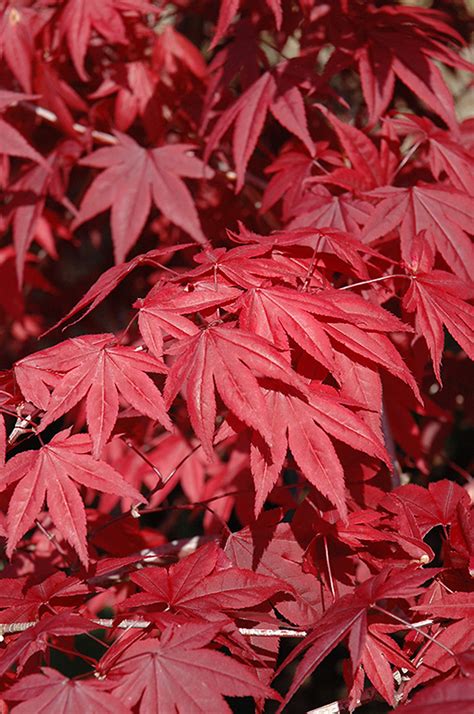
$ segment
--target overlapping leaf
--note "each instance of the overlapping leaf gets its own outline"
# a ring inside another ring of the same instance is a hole
[[[4,57],[5,61],[25,92],[31,92],[31,85],[32,63],[34,55],[34,39],[48,19],[48,11],[46,7],[33,7],[15,2],[5,2],[2,6],[2,16],[0,20],[0,56]]]
[[[100,0],[69,0],[64,5],[59,22],[60,37],[66,39],[75,68],[82,81],[89,79],[84,67],[84,62],[89,43],[91,32],[94,30],[111,43],[128,44],[123,15],[128,12],[139,13],[146,13],[155,12],[156,7],[144,0]]]
[[[175,144],[147,150],[125,134],[117,134],[117,146],[100,149],[81,161],[83,165],[105,170],[95,178],[84,197],[74,223],[75,228],[111,207],[111,225],[116,263],[121,263],[137,240],[154,203],[171,222],[177,225],[199,243],[206,243],[200,224],[195,204],[189,191],[181,177],[201,179],[213,175],[191,152],[194,147],[189,144]]]
[[[70,429],[57,433],[50,442],[38,450],[29,450],[12,457],[0,471],[0,491],[4,490],[11,484],[18,482],[9,503],[7,519],[8,538],[7,553],[10,557],[19,540],[32,525],[42,509],[46,498],[50,515],[62,537],[73,546],[83,563],[87,566],[88,558],[86,543],[86,519],[83,501],[78,492],[78,486],[86,486],[100,491],[128,496],[139,501],[144,501],[140,493],[126,483],[122,476],[105,462],[97,461],[89,455],[91,443],[87,435],[70,435]]]
[[[369,203],[360,199],[355,199],[353,195],[348,192],[333,196],[325,186],[315,185],[291,207],[291,213],[293,217],[287,228],[293,229],[306,228],[312,226],[316,228],[330,227],[347,232],[357,237],[360,235],[362,226],[368,221],[372,212]]]
[[[140,702],[138,711],[143,714],[154,711],[170,712],[175,711],[181,714],[207,714],[212,711],[230,714],[231,710],[222,695],[233,696],[276,697],[273,691],[261,682],[249,667],[213,649],[208,646],[220,630],[220,624],[190,623],[177,626],[172,625],[163,632],[160,639],[147,639],[134,643],[120,655],[109,672],[112,694],[127,706],[135,706]]]
[[[343,666],[350,709],[365,698],[367,679],[391,707],[429,685],[406,706],[413,712],[471,714],[469,680],[473,677],[471,579],[474,572],[473,520],[466,448],[471,407],[469,357],[474,355],[471,271],[473,121],[457,121],[448,68],[472,70],[460,54],[463,3],[436,2],[429,9],[398,3],[300,0],[287,6],[279,0],[157,3],[141,0],[0,0],[0,111],[6,111],[0,126],[0,230],[7,244],[0,251],[0,342],[5,362],[15,370],[0,375],[0,531],[10,557],[0,575],[1,703],[19,712],[60,711],[225,712],[241,707],[226,696],[255,696],[257,712],[264,709],[281,639],[275,634],[264,639],[253,628],[302,627],[308,634],[295,648],[290,697],[339,642],[349,651]],[[98,654],[90,638],[73,639],[97,626],[74,612],[100,617],[104,605],[116,613],[96,674],[69,679],[40,665],[57,666],[56,650],[66,653],[76,674]],[[61,309],[70,318],[82,310],[90,333],[110,330],[110,314],[130,338],[129,347],[108,333],[73,338],[35,353],[35,337],[59,318]],[[123,512],[139,500],[142,488],[152,489],[145,522]],[[465,115],[468,78],[455,76],[457,117]],[[110,210],[116,266],[109,270],[108,231],[99,213]],[[213,175],[193,153],[203,150],[217,171]],[[442,361],[445,386],[432,384],[430,355],[439,381]],[[91,313],[121,282],[114,299]],[[121,263],[135,246],[144,253]],[[422,568],[436,557],[439,571]],[[143,620],[132,627],[118,616]],[[216,542],[227,531],[225,552]]]
[[[268,72],[264,74],[242,94],[236,102],[220,116],[207,141],[205,158],[208,158],[230,126],[234,123],[233,144],[233,153],[237,176],[236,191],[240,190],[244,184],[245,171],[250,158],[253,153],[269,110],[282,126],[300,139],[312,155],[314,146],[308,130],[304,102],[298,86],[298,73],[303,77],[302,70],[294,63],[282,62],[274,72]]]
[[[444,325],[470,358],[474,359],[474,307],[466,301],[474,295],[474,291],[471,284],[446,271],[433,269],[434,256],[429,243],[420,236],[413,241],[411,267],[412,279],[410,286],[403,299],[403,304],[406,310],[415,313],[415,324],[417,332],[427,343],[432,358],[434,370],[438,380],[441,384],[440,367],[444,345]]]
[[[279,599],[275,604],[276,609],[290,622],[305,627],[315,621],[322,611],[321,594],[313,574],[302,570],[301,566],[304,550],[295,535],[289,523],[280,523],[281,513],[277,510],[263,512],[258,519],[248,526],[229,535],[225,547],[225,553],[238,568],[251,569],[258,574],[279,578],[291,584],[293,589],[293,599]]]
[[[258,515],[268,494],[277,481],[288,447],[306,479],[334,504],[343,518],[347,517],[343,468],[330,437],[388,462],[388,458],[382,445],[362,419],[341,404],[334,395],[326,395],[321,391],[312,391],[306,401],[295,395],[283,394],[269,390],[266,395],[267,409],[270,414],[275,446],[269,452],[257,437],[253,440],[251,451],[251,464],[256,493],[255,509]]]
[[[77,159],[81,150],[80,145],[74,141],[66,141],[57,146],[55,150],[37,166],[24,173],[11,187],[12,193],[12,200],[9,208],[13,218],[13,241],[16,253],[16,262],[18,281],[21,287],[23,281],[24,265],[28,249],[36,235],[39,221],[43,213],[46,201],[48,196],[74,210],[66,195],[69,174],[73,164]]]
[[[257,377],[269,377],[304,390],[304,382],[291,369],[288,363],[272,344],[258,335],[224,325],[208,326],[197,334],[181,340],[172,348],[177,357],[170,369],[165,386],[164,397],[169,407],[180,389],[184,389],[190,421],[206,453],[211,457],[217,410],[215,392],[216,388],[226,406],[243,422],[257,430],[270,445],[274,438],[269,420],[263,392],[257,381]]]
[[[453,271],[464,280],[470,280],[469,268],[474,262],[474,249],[468,234],[472,232],[474,216],[474,205],[471,197],[466,194],[447,187],[426,185],[418,185],[410,188],[389,187],[369,192],[374,198],[381,199],[364,228],[364,239],[369,242],[387,234],[395,228],[399,230],[402,257],[406,262],[410,262],[414,237],[421,232],[425,232],[426,237],[436,248]]]
[[[263,288],[247,291],[241,302],[240,323],[243,328],[261,335],[282,349],[288,349],[288,336],[338,378],[337,351],[348,350],[364,362],[375,363],[405,382],[418,394],[418,388],[412,376],[388,338],[380,333],[408,329],[394,316],[357,296],[346,292],[329,289],[315,293],[303,293],[284,288]]]
[[[177,338],[183,338],[198,333],[198,327],[189,319],[184,316],[222,306],[239,297],[240,293],[238,289],[221,284],[211,285],[204,282],[194,284],[192,290],[188,291],[180,289],[176,286],[171,287],[167,285],[161,289],[151,291],[145,299],[137,301],[135,306],[139,307],[139,314],[138,321],[141,334],[150,351],[158,357],[163,355],[163,336],[171,336]]]
[[[295,272],[291,267],[288,260],[283,266],[274,255],[267,256],[272,246],[272,240],[268,239],[259,245],[244,245],[228,250],[224,248],[209,249],[198,254],[194,259],[198,266],[187,274],[189,278],[202,277],[212,281],[215,287],[220,278],[228,285],[249,288],[260,286],[265,279],[290,278],[302,274],[301,268]],[[229,233],[233,240],[246,243],[259,237],[247,231],[243,225],[239,223],[240,233]]]
[[[211,44],[211,48],[218,44],[222,39],[226,33],[230,24],[239,10],[241,0],[223,0],[220,5],[219,15],[214,37]],[[281,0],[265,0],[266,4],[271,11],[274,17],[277,29],[280,29],[282,21],[282,13]]]
[[[335,9],[337,20],[333,14],[328,15],[332,42],[337,48],[325,68],[324,76],[330,76],[356,62],[358,65],[363,94],[369,111],[369,121],[373,125],[386,110],[393,96],[397,78],[449,125],[455,128],[456,122],[453,98],[439,69],[432,60],[438,60],[450,66],[470,70],[470,65],[451,49],[450,43],[462,44],[462,37],[445,22],[445,16],[438,11],[420,7],[376,6],[372,3],[364,3],[345,7],[345,18]]]
[[[367,610],[379,600],[394,598],[409,598],[419,592],[421,585],[435,575],[437,571],[417,571],[413,569],[393,570],[387,569],[358,587],[353,594],[340,597],[324,614],[308,637],[294,649],[282,666],[286,665],[309,647],[297,667],[294,679],[282,705],[278,710],[280,713],[304,680],[336,646],[351,632],[349,644],[353,666],[357,667],[365,650],[367,639]]]
[[[15,705],[14,710],[19,714],[45,713],[53,709],[59,714],[68,714],[73,711],[93,712],[98,710],[112,714],[130,714],[130,709],[117,698],[108,693],[95,680],[83,681],[70,679],[66,677],[57,670],[47,667],[43,667],[41,673],[28,675],[22,678],[9,690],[7,696],[9,701],[19,701],[23,704]]]
[[[149,607],[187,613],[192,616],[215,619],[229,611],[252,607],[277,594],[291,589],[279,579],[255,573],[251,570],[233,567],[226,563],[223,552],[213,543],[202,547],[169,569],[154,567],[144,569],[131,575],[131,580],[143,590],[124,601],[122,609]]]
[[[45,350],[17,362],[15,369],[16,377],[25,397],[47,411],[41,422],[42,430],[76,405],[82,398],[86,397],[86,417],[92,439],[94,456],[98,457],[110,436],[119,412],[119,394],[140,413],[157,420],[167,429],[171,429],[171,423],[166,411],[161,393],[146,372],[166,372],[166,366],[157,358],[132,348],[118,345],[113,334],[89,335],[68,340],[59,348]],[[47,388],[50,384],[54,387],[51,397],[47,397]]]
[[[419,692],[410,703],[402,705],[398,707],[401,714],[470,714],[472,710],[472,705],[474,701],[474,682],[470,679],[462,677],[448,681],[441,682]]]
[[[411,145],[409,150],[414,151],[420,148],[427,151],[427,157],[431,171],[437,180],[441,180],[443,172],[447,175],[454,188],[472,195],[474,194],[474,160],[471,154],[458,142],[453,135],[436,127],[428,118],[414,115],[402,115],[392,120],[391,124],[399,134],[409,136]]]
[[[0,676],[3,676],[16,662],[21,668],[36,652],[45,652],[48,647],[48,640],[52,635],[56,635],[68,637],[78,635],[91,630],[93,626],[89,620],[79,615],[67,612],[53,615],[47,613],[32,627],[28,628],[18,636],[0,656]]]
[[[2,578],[2,591],[0,597],[1,618],[3,622],[30,621],[36,619],[40,611],[47,611],[51,609],[59,610],[75,603],[80,603],[85,595],[90,592],[90,588],[77,577],[67,576],[62,572],[57,572],[38,583],[35,579],[19,578]]]

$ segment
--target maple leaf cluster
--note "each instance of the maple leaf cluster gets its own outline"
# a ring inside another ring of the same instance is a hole
[[[327,662],[339,657],[348,711],[374,699],[407,714],[471,714],[474,709],[473,622],[474,533],[472,484],[474,315],[473,303],[474,120],[461,113],[461,93],[473,72],[465,51],[468,7],[461,2],[408,3],[366,1],[190,0],[0,0],[0,345],[3,357],[0,378],[0,709],[18,714],[39,712],[245,712],[250,698],[254,712],[306,711],[328,702],[319,682],[329,680],[328,696],[340,697],[341,686]]]

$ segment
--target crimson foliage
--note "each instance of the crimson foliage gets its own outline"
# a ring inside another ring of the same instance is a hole
[[[473,120],[458,121],[451,89],[453,74],[472,70],[462,55],[462,3],[434,3],[430,9],[400,3],[367,1],[191,0],[2,0],[0,28],[0,175],[1,187],[0,309],[4,317],[0,341],[5,360],[0,379],[0,534],[4,549],[0,586],[2,711],[186,713],[242,711],[238,697],[252,698],[256,711],[300,711],[322,702],[297,692],[310,673],[319,687],[320,666],[339,644],[350,711],[372,696],[411,714],[473,712],[472,585],[474,558],[468,443],[472,430],[473,287]]]

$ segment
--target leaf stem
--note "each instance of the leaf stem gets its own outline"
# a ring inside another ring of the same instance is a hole
[[[395,278],[405,278],[411,280],[411,276],[404,274],[390,274],[392,275],[387,275],[372,279],[351,284],[337,289],[341,290],[346,290],[362,286]]]
[[[417,150],[421,144],[422,140],[417,141],[407,152],[397,167],[392,177],[392,181],[407,163]]]
[[[440,642],[435,638],[423,631],[420,626],[414,623],[410,623],[378,605],[374,605],[374,609],[399,622],[404,625],[404,628],[414,630],[420,633],[424,637],[428,640],[437,645],[442,649],[448,653],[451,657],[455,658],[455,653],[449,648],[441,642]]]
[[[162,488],[166,482],[158,467],[154,465],[151,461],[141,450],[136,447],[130,439],[126,439],[121,437],[126,446],[139,456],[150,468],[154,472],[158,479],[159,487]],[[151,492],[154,493],[158,488],[154,487],[156,488]]]

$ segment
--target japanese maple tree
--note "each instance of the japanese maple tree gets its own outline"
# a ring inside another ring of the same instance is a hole
[[[382,713],[396,708],[408,714],[472,714],[474,707],[473,359],[474,355],[474,124],[468,44],[472,1],[275,0],[0,0],[0,369],[0,710],[17,714],[52,712],[174,714],[310,712],[335,699],[332,711],[352,711],[370,701]]]

